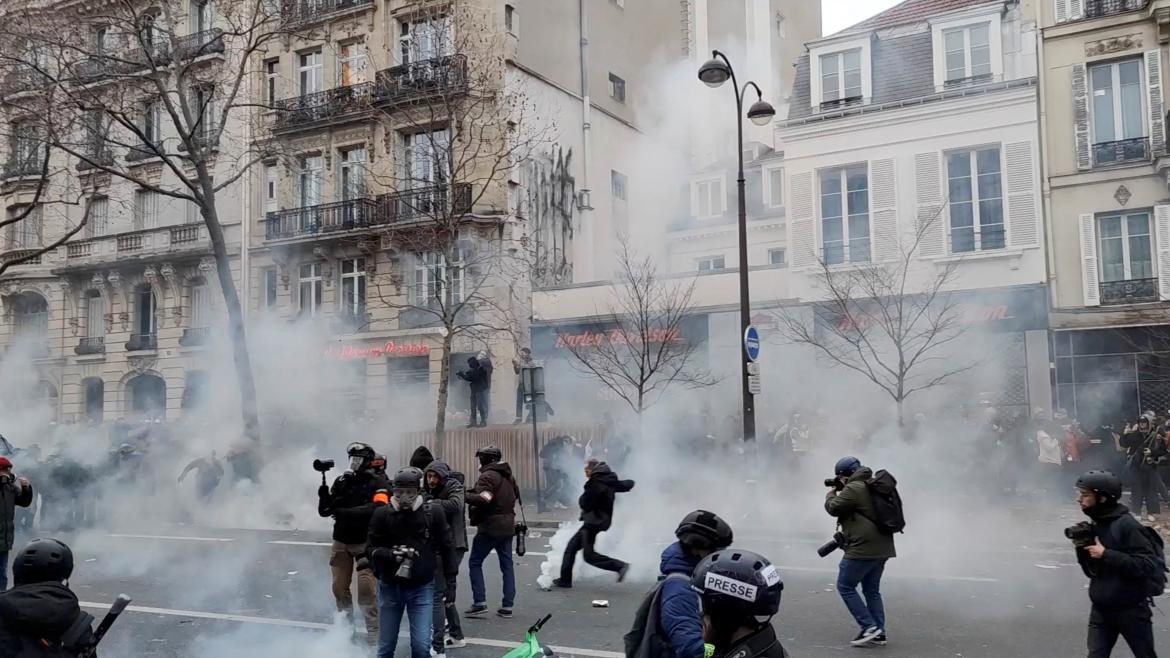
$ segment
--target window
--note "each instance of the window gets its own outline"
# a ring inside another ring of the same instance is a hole
[[[868,180],[867,165],[861,164],[820,172],[820,203],[823,257],[826,264],[870,262],[870,233],[868,199]]]
[[[300,170],[298,176],[298,202],[301,207],[307,207],[319,205],[321,200],[322,157],[318,155],[300,157]]]
[[[114,32],[111,26],[107,25],[100,25],[94,28],[93,35],[93,48],[97,57],[107,56],[113,54],[116,48]]]
[[[138,287],[135,297],[136,321],[135,327],[136,333],[142,336],[154,336],[156,329],[156,300],[154,292],[150,285],[144,285]]]
[[[156,100],[151,100],[144,103],[142,107],[142,119],[141,132],[144,139],[144,146],[151,145],[159,147],[161,143],[161,104]]]
[[[190,328],[199,329],[208,328],[211,323],[210,310],[211,304],[210,289],[206,281],[200,280],[191,285],[190,292]]]
[[[448,304],[458,304],[464,300],[465,256],[463,248],[456,248],[454,256],[456,260],[448,264],[445,254],[435,251],[419,254],[415,269],[414,302],[416,306],[429,306],[437,302]]]
[[[340,45],[338,56],[338,86],[347,86],[367,82],[367,54],[363,44],[359,42]]]
[[[320,308],[322,297],[322,268],[321,263],[306,263],[300,266],[299,291],[300,312],[302,316],[315,316]]]
[[[701,218],[708,218],[722,215],[725,210],[722,179],[713,179],[693,183],[692,206],[694,216]]]
[[[106,334],[105,315],[105,305],[104,300],[97,290],[88,290],[85,295],[85,329],[86,333],[85,337],[91,339],[97,339],[104,338]]]
[[[299,92],[302,96],[322,91],[322,55],[320,50],[316,50],[299,54]]]
[[[454,44],[451,17],[444,16],[421,21],[400,23],[400,58],[402,64],[418,63],[454,54]]]
[[[191,27],[192,33],[199,33],[211,30],[214,24],[214,6],[212,0],[192,0],[191,7]]]
[[[784,169],[777,168],[768,170],[765,172],[767,183],[767,194],[766,205],[772,208],[778,208],[783,206],[783,179]]]
[[[446,129],[427,133],[403,134],[403,163],[402,174],[407,188],[416,188],[444,184],[448,179],[449,137]]]
[[[1141,60],[1127,60],[1096,65],[1090,68],[1092,127],[1094,161],[1100,164],[1147,157],[1145,142],[1146,124],[1142,92]],[[1142,139],[1139,143],[1120,149],[1115,148],[1117,142]]]
[[[86,224],[85,233],[87,238],[99,237],[105,235],[108,231],[109,215],[108,217],[109,203],[108,198],[103,196],[96,196],[91,199],[89,210],[89,217]]]
[[[44,341],[48,330],[48,307],[47,302],[40,294],[30,293],[24,293],[17,296],[12,305],[15,333],[17,340]]]
[[[842,52],[822,55],[820,61],[822,103],[828,103],[859,98],[862,94],[861,50],[855,49]]]
[[[614,198],[624,201],[628,201],[628,180],[627,176],[615,170],[611,170],[611,182],[612,194]]]
[[[133,225],[134,230],[140,230],[158,227],[158,194],[153,191],[142,189],[135,191]]]
[[[265,100],[270,105],[274,105],[278,99],[277,94],[278,92],[277,87],[279,67],[279,59],[272,59],[264,61],[265,81]]]
[[[707,272],[725,269],[725,257],[721,255],[698,258],[697,263],[697,268],[699,272]]]
[[[340,168],[341,184],[339,190],[340,200],[346,201],[364,198],[366,194],[365,176],[366,158],[366,151],[362,146],[341,151],[340,156],[341,164]]]
[[[277,302],[278,286],[278,276],[276,267],[266,267],[262,269],[263,277],[263,298],[262,302],[264,308],[274,308]]]
[[[1150,232],[1150,217],[1148,212],[1140,211],[1105,215],[1098,217],[1098,230],[1100,246],[1099,259],[1100,283],[1154,278],[1151,237]]]
[[[190,104],[192,108],[198,116],[196,125],[191,127],[191,136],[205,140],[213,138],[216,131],[218,118],[215,106],[213,89],[206,87],[196,87],[191,90]]]
[[[21,121],[13,124],[12,151],[19,168],[19,173],[26,174],[39,173],[39,165],[43,164],[41,158],[43,146],[41,142],[39,127],[31,121]]]
[[[505,7],[505,26],[508,33],[519,38],[519,16],[513,5],[507,4]]]
[[[770,265],[780,267],[787,267],[786,248],[774,248],[768,250],[768,261]]]
[[[343,317],[353,321],[364,322],[366,295],[366,281],[365,260],[361,258],[343,260],[341,264],[341,313]]]
[[[189,200],[183,202],[185,210],[185,215],[184,220],[186,224],[195,224],[202,221],[201,209],[197,202]]]
[[[160,17],[156,10],[150,10],[143,14],[140,20],[140,38],[152,56],[156,55],[154,47],[159,46],[163,43],[164,32],[158,25]]]
[[[264,166],[264,175],[265,179],[264,186],[264,206],[265,212],[274,212],[278,209],[277,198],[277,165],[274,163],[266,163]]]
[[[609,93],[611,98],[618,102],[623,103],[626,101],[626,83],[623,79],[611,73],[609,75]]]
[[[37,206],[20,205],[10,207],[8,211],[8,219],[13,220],[23,216],[23,218],[10,225],[9,243],[10,249],[34,249],[42,246],[43,228],[41,207]]]
[[[949,212],[951,252],[955,253],[1001,249],[1005,244],[1000,156],[1000,148],[994,147],[947,154]]]
[[[953,81],[991,75],[992,71],[991,60],[991,50],[989,38],[990,24],[985,23],[943,31],[943,44],[945,52],[946,80]]]

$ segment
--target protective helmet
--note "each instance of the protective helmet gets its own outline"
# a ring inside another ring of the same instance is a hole
[[[477,450],[476,455],[481,464],[488,464],[498,462],[502,460],[502,452],[496,445],[489,445]]]
[[[363,471],[376,456],[376,452],[371,446],[358,442],[350,444],[347,448],[347,454],[350,459],[350,465],[349,470],[355,473]]]
[[[733,540],[733,533],[731,527],[724,520],[714,513],[704,510],[696,510],[686,515],[675,531],[676,536],[684,546],[702,549],[722,549],[730,546]]]
[[[861,467],[861,462],[855,457],[849,455],[838,460],[835,465],[834,471],[837,476],[850,476]]]
[[[386,468],[387,460],[384,455],[376,455],[369,463],[369,467],[374,471],[378,473],[384,473]]]
[[[72,573],[74,564],[73,553],[67,545],[57,539],[45,538],[32,540],[15,557],[12,568],[15,585],[19,585],[46,582],[60,582],[68,579]]]
[[[1080,490],[1090,491],[1097,495],[1104,496],[1110,500],[1114,501],[1120,498],[1122,494],[1122,483],[1112,472],[1100,470],[1091,470],[1079,477],[1074,486]]]
[[[404,488],[422,489],[423,472],[419,469],[413,467],[409,467],[401,470],[396,473],[393,479],[392,488],[396,490]]]
[[[691,588],[701,595],[703,610],[715,615],[738,617],[753,617],[759,623],[764,623],[778,612],[783,585],[779,571],[767,558],[753,552],[731,548],[727,548],[710,555],[700,562],[693,573]]]

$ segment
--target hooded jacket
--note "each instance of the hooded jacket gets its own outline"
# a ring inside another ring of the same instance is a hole
[[[630,491],[635,485],[634,480],[620,480],[606,462],[599,462],[593,469],[584,486],[584,491],[578,500],[581,511],[580,519],[588,526],[599,531],[607,530],[611,526],[616,493]]]
[[[455,551],[468,551],[468,545],[465,516],[465,500],[464,477],[462,473],[454,472],[445,462],[436,460],[431,462],[426,468],[425,473],[435,472],[440,479],[439,486],[433,489],[428,488],[426,493],[428,497],[442,508],[451,533],[453,546]]]
[[[702,635],[700,597],[690,586],[690,578],[699,561],[686,553],[678,541],[666,548],[661,555],[660,568],[661,578],[673,574],[684,574],[688,579],[668,579],[662,584],[659,600],[659,632],[668,639],[672,654],[676,658],[704,658],[704,643]]]
[[[504,462],[495,462],[481,467],[480,475],[474,487],[467,493],[466,502],[469,507],[470,522],[484,535],[496,538],[512,537],[515,531],[515,506],[519,497],[518,487],[514,480],[510,466]],[[483,497],[484,492],[490,494],[490,500]]]
[[[1155,546],[1146,536],[1141,524],[1132,516],[1125,505],[1114,502],[1096,505],[1085,512],[1093,521],[1096,535],[1106,550],[1100,559],[1092,559],[1084,548],[1076,548],[1076,555],[1084,573],[1090,578],[1089,597],[1095,607],[1110,609],[1126,608],[1141,604],[1147,599],[1146,582],[1156,574],[1158,567],[1155,556]]]
[[[356,474],[346,473],[336,479],[327,495],[320,495],[318,512],[321,517],[333,516],[334,522],[332,538],[340,543],[352,545],[359,545],[366,542],[368,529],[375,510],[384,504],[390,486],[386,479],[370,471],[364,471]]]
[[[77,650],[91,645],[95,642],[91,627],[93,620],[92,616],[82,612],[76,595],[63,584],[55,582],[43,582],[17,586],[0,595],[0,656],[17,658],[46,655],[40,641],[46,641],[53,645],[59,645],[67,638],[69,646]]]
[[[892,558],[896,556],[893,536],[880,533],[875,522],[876,512],[866,481],[873,477],[873,471],[867,467],[861,467],[850,477],[842,490],[829,492],[825,504],[826,511],[832,516],[837,517],[842,532],[845,537],[843,547],[846,559],[871,559]]]
[[[1119,442],[1122,447],[1126,449],[1127,459],[1127,465],[1132,469],[1140,471],[1150,471],[1156,469],[1156,460],[1166,455],[1167,450],[1164,442],[1156,431],[1151,430],[1144,432],[1138,429],[1131,432],[1125,433],[1121,436]],[[1143,451],[1147,447],[1151,451],[1148,460]]]
[[[31,504],[33,497],[33,491],[31,486],[24,486],[11,474],[0,475],[0,552],[10,551],[13,547],[15,534],[15,506],[27,507]]]
[[[429,449],[424,444],[417,447],[411,457],[408,466],[422,470],[427,469],[429,465],[435,461],[435,458]]]

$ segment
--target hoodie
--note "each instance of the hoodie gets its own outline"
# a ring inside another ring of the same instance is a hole
[[[1106,609],[1117,609],[1130,607],[1144,603],[1148,596],[1146,588],[1147,582],[1156,575],[1159,567],[1153,542],[1146,536],[1141,524],[1132,516],[1125,505],[1116,502],[1096,505],[1084,511],[1093,521],[1095,533],[1106,550],[1100,559],[1090,558],[1084,548],[1076,548],[1076,555],[1084,573],[1090,578],[1089,597],[1094,606]]]
[[[687,579],[668,579],[662,584],[659,602],[659,631],[668,641],[672,654],[676,658],[704,658],[704,644],[702,636],[700,597],[690,586],[690,578],[699,561],[686,553],[679,542],[674,542],[661,553],[660,571],[663,578],[671,574],[683,574]]]
[[[19,656],[26,643],[29,651],[42,639],[57,645],[75,623],[92,624],[93,618],[80,610],[77,596],[64,585],[57,582],[42,582],[17,586],[0,595],[0,656]],[[80,626],[80,631],[69,645],[79,648],[89,646],[95,642],[90,626]]]
[[[408,466],[422,470],[426,469],[431,463],[435,461],[435,458],[429,449],[424,444],[417,447],[411,457]]]
[[[425,469],[426,473],[434,472],[440,479],[439,485],[433,489],[428,487],[426,493],[429,498],[442,508],[451,532],[453,546],[456,551],[468,551],[468,546],[464,508],[465,502],[464,477],[462,473],[454,472],[445,462],[436,460],[431,462]]]
[[[467,493],[466,502],[469,507],[470,521],[480,533],[495,538],[512,537],[515,532],[515,506],[519,498],[519,490],[514,480],[510,466],[504,462],[495,462],[481,467],[480,475],[474,487]]]
[[[587,525],[599,531],[607,530],[611,526],[616,493],[630,491],[636,483],[632,480],[620,480],[606,462],[599,462],[594,467],[584,486],[584,491],[578,500],[581,513],[580,519]]]

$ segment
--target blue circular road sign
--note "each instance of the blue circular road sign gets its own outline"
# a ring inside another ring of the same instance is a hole
[[[760,338],[759,333],[756,327],[749,325],[746,329],[744,335],[744,347],[747,358],[754,363],[757,360],[760,352]]]

